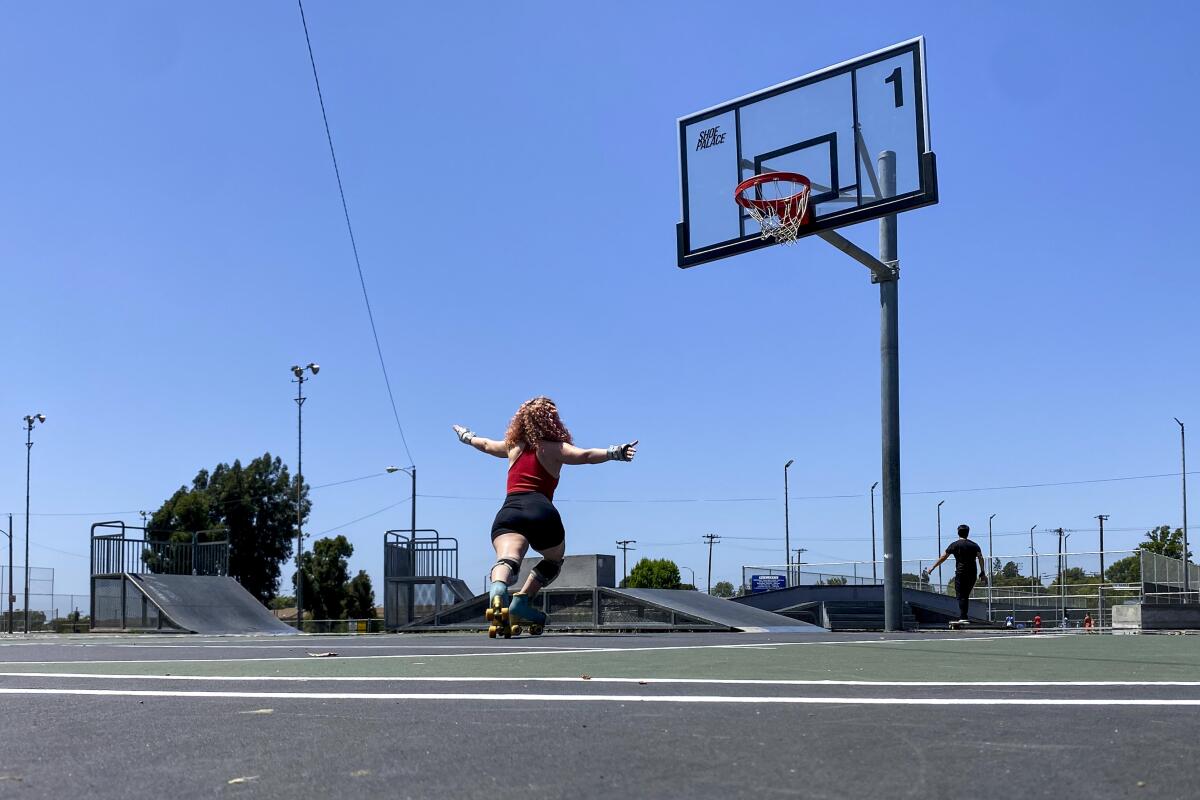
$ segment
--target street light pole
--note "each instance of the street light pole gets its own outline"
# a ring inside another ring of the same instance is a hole
[[[942,553],[941,523],[940,510],[945,501],[943,500],[937,504],[937,531],[938,553],[939,559]],[[938,583],[944,585],[942,577],[942,568],[940,564],[938,567]]]
[[[785,494],[785,565],[787,586],[792,584],[791,576],[792,571],[788,564],[790,560],[790,541],[789,518],[788,468],[794,463],[794,459],[790,459],[784,466],[783,470],[784,474]]]
[[[680,566],[680,569],[688,569],[690,574],[690,585],[695,589],[695,583],[694,570],[690,567],[684,566]]]
[[[8,514],[8,528],[6,533],[8,540],[8,565],[7,602],[8,610],[7,633],[12,634],[14,625],[13,618],[14,611],[13,606],[15,598],[13,583],[13,529],[12,514]]]
[[[320,370],[319,364],[311,363],[303,367],[294,364],[291,369],[294,375],[298,393],[296,399],[298,415],[298,446],[296,491],[297,519],[296,578],[297,630],[303,631],[303,583],[302,562],[303,544],[302,523],[303,519],[302,500],[303,477],[302,468],[302,407],[306,399],[303,394],[303,383],[311,379],[304,376],[306,371],[315,376]]]
[[[872,554],[872,573],[873,583],[878,583],[876,559],[877,559],[876,544],[876,537],[875,514],[874,493],[880,482],[876,481],[870,488],[871,526]]]
[[[384,469],[389,474],[399,471],[409,475],[411,479],[411,526],[412,536],[415,541],[417,528],[416,504],[417,500],[417,488],[416,467],[412,466],[404,468],[393,466],[389,466]]]
[[[1104,541],[1104,523],[1111,515],[1100,514],[1095,517],[1099,520],[1099,538],[1100,560],[1100,583],[1103,583],[1105,579],[1105,564]]]
[[[1182,478],[1183,524],[1183,550],[1182,559],[1184,563],[1183,579],[1184,602],[1188,600],[1187,596],[1190,591],[1188,541],[1187,513],[1186,470],[1186,453],[1185,426],[1179,419],[1175,418],[1180,428],[1181,442]]]
[[[1030,530],[1030,546],[1031,568],[1031,592],[1036,594],[1036,573],[1037,569],[1036,564],[1036,553],[1034,549],[1033,535],[1036,525],[1033,525]]]
[[[24,416],[27,433],[27,461],[25,519],[25,555],[24,578],[24,633],[29,633],[30,625],[29,596],[30,570],[29,561],[30,498],[30,477],[31,451],[33,444],[31,436],[34,425],[39,423],[44,424],[46,418],[43,413]]]
[[[989,543],[988,568],[988,612],[989,622],[992,622],[993,606],[994,563],[993,535],[992,528],[992,521],[997,514],[993,513],[988,517]]]

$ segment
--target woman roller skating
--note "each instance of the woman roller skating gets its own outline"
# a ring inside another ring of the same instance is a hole
[[[545,614],[532,606],[532,598],[558,576],[565,554],[565,531],[560,517],[552,502],[563,465],[596,464],[612,461],[630,461],[635,457],[637,441],[601,449],[581,449],[573,445],[571,435],[563,424],[553,401],[540,395],[522,404],[512,419],[502,442],[484,438],[462,426],[452,426],[461,441],[483,452],[509,461],[506,499],[493,523],[491,536],[497,559],[490,575],[491,582],[486,616],[490,624],[489,637],[519,635],[521,622],[526,624],[533,635],[540,635],[545,623]],[[531,546],[543,557],[530,573],[521,591],[510,597],[508,589],[516,581],[521,561]]]

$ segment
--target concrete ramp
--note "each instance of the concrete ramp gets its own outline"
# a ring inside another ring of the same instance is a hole
[[[692,631],[704,630],[756,633],[826,633],[825,629],[811,623],[688,590],[590,588],[576,589],[553,586],[540,592],[535,603],[549,615],[547,629],[562,631]],[[412,631],[455,630],[479,630],[487,626],[484,615],[488,595],[482,594],[444,610],[417,620],[397,629]]]
[[[793,633],[826,633],[826,629],[813,624],[749,606],[736,603],[698,591],[626,588],[615,590],[619,594],[699,619],[732,630],[750,633],[778,632]]]
[[[231,577],[151,574],[126,574],[131,586],[137,587],[159,610],[165,619],[181,630],[205,634],[296,634],[296,630],[278,619],[251,594]]]

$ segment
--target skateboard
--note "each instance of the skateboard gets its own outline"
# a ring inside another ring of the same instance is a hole
[[[965,621],[952,621],[948,623],[951,630],[963,630],[968,629],[969,623]]]
[[[490,624],[488,628],[488,638],[495,638],[501,636],[506,639],[522,634],[522,627],[518,624],[513,624],[510,618],[510,608],[503,605],[503,599],[499,596],[492,596],[491,604],[485,611],[485,618]]]

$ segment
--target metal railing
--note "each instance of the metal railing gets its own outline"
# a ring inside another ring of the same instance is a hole
[[[457,538],[441,536],[436,529],[396,529],[385,532],[385,578],[444,577],[457,578],[459,566]]]
[[[201,538],[226,533],[224,529],[190,532],[191,541],[161,541],[144,538],[127,538],[128,531],[136,531],[145,536],[147,529],[127,525],[122,521],[97,522],[91,526],[91,576],[120,575],[126,573],[144,573],[223,576],[228,574],[229,540],[205,541]],[[114,533],[98,534],[96,529],[118,529]]]

